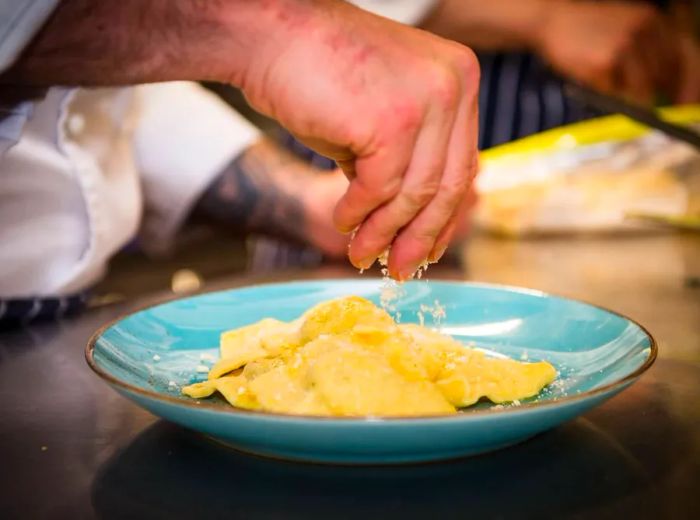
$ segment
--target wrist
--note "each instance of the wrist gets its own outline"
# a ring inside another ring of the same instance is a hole
[[[204,71],[211,80],[231,84],[245,90],[253,86],[264,77],[275,61],[294,40],[302,36],[303,32],[315,21],[318,4],[333,3],[329,1],[278,0],[270,2],[242,0],[222,3],[218,16],[218,25],[224,36],[224,45],[220,45],[218,40],[203,54],[210,59],[210,71]]]

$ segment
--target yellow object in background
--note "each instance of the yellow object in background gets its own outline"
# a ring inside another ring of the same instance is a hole
[[[498,404],[533,397],[556,378],[556,370],[548,362],[526,363],[508,359],[490,358],[480,351],[466,347],[450,337],[419,325],[395,323],[389,314],[364,298],[351,296],[328,301],[315,306],[298,319],[288,323],[271,319],[223,333],[221,340],[221,359],[212,367],[207,381],[183,387],[183,393],[198,400],[219,392],[232,406],[278,413],[330,416],[410,416],[450,414],[485,397]]]
[[[691,146],[663,135],[620,115],[612,115],[558,128],[486,150],[481,155],[481,170],[475,184],[480,197],[475,219],[480,227],[498,233],[513,236],[586,232],[614,232],[647,229],[650,221],[690,227],[700,218],[700,154]],[[700,125],[700,104],[667,108],[660,111],[664,119],[679,124]]]

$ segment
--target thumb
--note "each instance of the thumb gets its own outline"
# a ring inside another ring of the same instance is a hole
[[[350,181],[355,177],[355,154],[348,148],[336,145],[321,139],[310,137],[304,137],[293,134],[296,139],[303,144],[318,153],[335,161],[345,174]]]

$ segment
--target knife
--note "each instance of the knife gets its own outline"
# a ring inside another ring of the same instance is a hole
[[[566,93],[589,107],[606,112],[622,114],[638,122],[662,132],[671,137],[689,144],[700,150],[700,135],[689,128],[662,120],[654,109],[650,109],[630,103],[615,96],[601,93],[578,83],[568,82],[564,85]]]

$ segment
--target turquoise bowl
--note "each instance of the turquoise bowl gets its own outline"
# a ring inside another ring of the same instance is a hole
[[[447,315],[438,326],[442,331],[497,356],[552,362],[560,373],[556,381],[534,399],[502,406],[482,402],[455,415],[412,418],[328,418],[286,415],[236,409],[217,398],[198,401],[181,396],[180,387],[205,378],[204,369],[218,357],[219,333],[269,317],[290,321],[318,302],[352,293],[379,302],[382,281],[375,279],[347,279],[262,285],[200,295],[164,303],[136,312],[103,328],[90,341],[85,355],[91,368],[121,394],[156,415],[202,433],[239,450],[271,457],[327,463],[358,464],[404,463],[442,460],[491,451],[518,443],[586,412],[631,385],[654,361],[657,349],[652,337],[642,326],[620,315],[595,306],[526,289],[471,283],[425,281],[404,283],[405,293],[396,306],[403,322],[416,322],[422,305],[432,306],[437,299]]]

